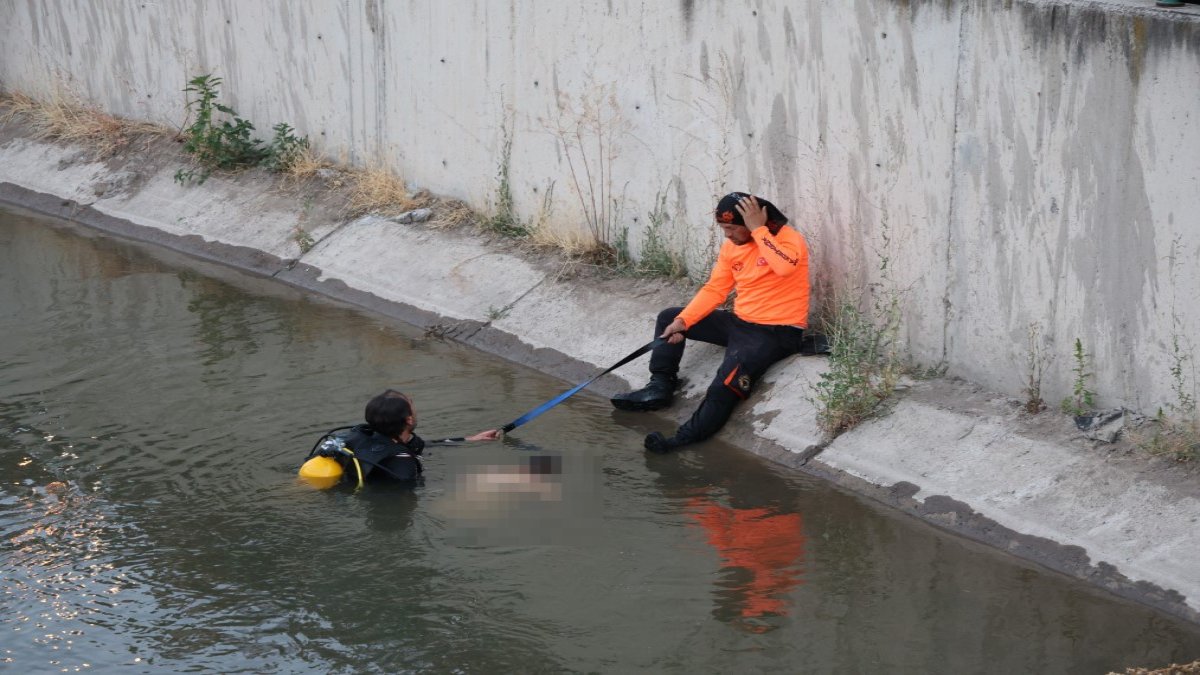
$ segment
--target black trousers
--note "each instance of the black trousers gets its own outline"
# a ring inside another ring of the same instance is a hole
[[[687,330],[685,338],[726,347],[724,360],[708,388],[704,399],[688,421],[675,432],[675,440],[682,444],[698,442],[715,434],[727,421],[737,404],[749,396],[755,384],[771,365],[784,358],[800,352],[804,330],[793,326],[777,326],[749,323],[738,318],[730,311],[716,310]],[[676,376],[687,340],[678,344],[664,344],[651,352],[650,373]],[[659,312],[654,337],[659,336],[681,311],[683,307],[672,307]]]

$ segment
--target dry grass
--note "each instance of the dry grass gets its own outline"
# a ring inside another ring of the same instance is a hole
[[[424,206],[432,200],[426,195],[411,195],[403,179],[382,168],[368,168],[350,171],[348,178],[350,191],[348,207],[351,213],[356,215],[375,213],[384,216],[392,216]]]
[[[544,222],[531,230],[529,238],[532,244],[541,248],[555,249],[570,257],[590,259],[599,257],[604,258],[608,248],[597,241],[590,231],[586,232],[576,229],[563,229]]]
[[[323,157],[311,147],[306,146],[297,151],[293,159],[283,174],[284,180],[300,182],[314,178],[321,169],[334,168],[334,164],[329,160]]]
[[[1130,433],[1130,439],[1135,446],[1152,454],[1167,456],[1179,462],[1188,462],[1200,459],[1200,422],[1195,419],[1188,420],[1178,419],[1161,414],[1155,419],[1150,421],[1141,428]]]
[[[439,203],[436,212],[436,218],[434,222],[438,225],[447,227],[478,226],[483,220],[482,216],[465,202],[458,200],[446,200]]]
[[[50,100],[41,101],[20,93],[15,93],[0,99],[0,125],[20,119],[29,125],[35,138],[72,143],[87,148],[98,158],[110,157],[140,139],[146,140],[171,134],[171,130],[159,125],[115,117],[85,103],[77,96],[57,91]]]
[[[314,179],[322,179],[326,187],[335,190],[344,190],[346,197],[345,209],[352,216],[374,214],[385,217],[394,216],[419,208],[435,208],[437,219],[430,224],[445,226],[477,222],[479,215],[464,203],[457,201],[441,201],[425,190],[412,193],[402,178],[382,167],[354,168],[344,162],[336,162],[325,157],[311,147],[302,149],[284,173],[282,179],[285,186],[292,184],[300,185]]]
[[[321,177],[326,187],[346,192],[346,210],[353,215],[373,213],[386,217],[398,215],[418,208],[434,208],[432,227],[450,227],[469,226],[488,231],[488,219],[464,202],[457,200],[441,200],[425,191],[412,193],[402,178],[381,167],[360,169],[348,167],[345,161],[330,160],[311,147],[304,147],[282,175],[282,183],[299,185]],[[159,125],[116,117],[84,102],[79,96],[60,91],[47,100],[39,100],[20,93],[0,94],[0,126],[15,121],[25,124],[36,138],[75,144],[86,149],[97,159],[108,158],[142,140],[147,141],[175,134],[175,130]],[[522,234],[526,246],[559,252],[570,258],[571,264],[608,268],[614,266],[616,258],[611,247],[597,240],[595,233],[572,227],[554,226],[548,221],[548,203],[537,221]],[[331,170],[332,174],[321,174],[322,170]]]

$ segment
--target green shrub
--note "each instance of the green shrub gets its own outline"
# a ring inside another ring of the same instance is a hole
[[[185,183],[194,179],[201,183],[215,171],[231,171],[258,166],[277,172],[286,170],[308,144],[307,137],[299,138],[295,137],[290,126],[285,123],[274,125],[275,134],[271,142],[265,145],[253,136],[255,126],[248,120],[241,118],[234,109],[218,102],[221,79],[208,74],[192,78],[184,90],[188,95],[187,108],[193,120],[182,132],[184,151],[193,156],[198,169],[181,169],[174,174],[176,182]]]
[[[680,277],[687,276],[686,264],[679,255],[671,251],[662,232],[668,216],[666,209],[666,195],[661,193],[656,197],[655,208],[648,215],[649,222],[641,252],[642,256],[637,268],[638,273],[645,276]]]
[[[862,312],[854,304],[846,302],[837,307],[833,316],[825,321],[825,330],[830,346],[828,368],[814,385],[818,422],[822,429],[834,435],[850,429],[877,412],[881,404],[892,395],[903,367],[894,345],[898,328],[897,299],[893,297],[886,306],[877,306],[874,315]]]
[[[483,222],[484,228],[497,234],[504,236],[518,238],[529,236],[529,229],[516,213],[510,180],[510,169],[512,146],[512,133],[505,128],[501,160],[498,169],[495,213]]]
[[[288,171],[310,146],[307,137],[297,138],[293,133],[293,129],[286,123],[280,122],[273,127],[274,136],[266,148],[266,156],[260,161],[260,165],[273,173],[282,173]]]
[[[1089,356],[1084,350],[1080,339],[1076,337],[1073,355],[1075,364],[1071,371],[1075,374],[1072,396],[1065,397],[1061,404],[1061,408],[1064,413],[1076,416],[1081,416],[1091,413],[1094,409],[1094,392],[1087,387],[1087,382],[1093,376],[1088,368]]]
[[[666,209],[666,195],[661,193],[655,199],[655,208],[648,213],[648,222],[642,247],[640,260],[635,261],[630,251],[628,227],[623,227],[617,232],[613,246],[613,265],[618,272],[632,276],[681,278],[687,276],[687,266],[681,255],[671,251],[663,234],[663,229],[668,217]]]
[[[1188,462],[1200,459],[1200,423],[1194,417],[1188,418],[1169,416],[1160,408],[1156,417],[1147,424],[1152,425],[1150,431],[1140,430],[1133,433],[1132,440],[1137,447],[1153,454],[1168,456],[1179,462]]]

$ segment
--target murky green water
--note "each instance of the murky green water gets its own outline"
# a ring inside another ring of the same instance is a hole
[[[296,469],[321,430],[358,421],[367,397],[393,386],[414,397],[425,437],[466,433],[500,425],[562,390],[565,384],[400,325],[173,254],[136,248],[39,218],[0,213],[0,668],[18,672],[96,671],[341,672],[967,672],[1087,672],[1200,658],[1200,630],[953,538],[720,444],[665,457],[645,455],[639,444],[655,418],[614,417],[605,401],[581,394],[499,443],[433,450],[423,488],[314,491],[296,481]],[[537,482],[514,482],[530,456],[557,456],[562,470]]]

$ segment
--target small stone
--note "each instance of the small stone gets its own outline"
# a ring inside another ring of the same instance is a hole
[[[432,210],[427,208],[422,208],[403,213],[391,219],[395,222],[404,224],[424,222],[430,219],[433,214]]]
[[[137,179],[137,174],[129,171],[122,171],[108,174],[106,178],[98,180],[92,184],[91,188],[94,195],[99,198],[109,195],[126,191],[133,183]]]
[[[1076,417],[1076,426],[1084,432],[1087,438],[1104,443],[1113,443],[1125,426],[1125,412],[1122,408],[1094,413],[1093,415]]]

